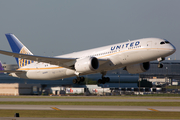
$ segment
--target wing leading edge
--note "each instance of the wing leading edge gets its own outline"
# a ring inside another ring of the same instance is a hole
[[[72,64],[77,60],[74,58],[63,58],[51,57],[47,57],[32,55],[22,54],[10,52],[6,51],[0,50],[0,54],[2,54],[18,58],[30,60],[40,62],[48,63],[54,65],[63,66],[61,67],[70,68],[68,67],[72,65],[70,64]]]
[[[63,67],[71,69],[73,69],[72,67],[75,63],[76,62],[76,58],[68,58],[52,57],[48,57],[40,56],[32,55],[22,54],[11,52],[6,51],[2,50],[0,50],[0,54],[2,54],[10,56],[17,58],[19,58],[29,60],[40,62],[48,63],[53,65],[57,65]],[[107,62],[109,60],[105,59],[98,59],[100,64],[100,65]]]

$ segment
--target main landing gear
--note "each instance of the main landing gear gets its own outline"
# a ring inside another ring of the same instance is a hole
[[[98,84],[105,84],[105,83],[110,81],[110,78],[108,77],[101,77],[103,78],[98,80]]]
[[[105,83],[110,81],[110,78],[108,77],[104,77],[105,74],[106,76],[106,72],[103,72],[102,75],[102,79],[100,79],[98,80],[98,84],[105,84]]]
[[[77,77],[77,79],[73,79],[73,83],[75,84],[79,84],[80,82],[84,82],[85,78],[83,77]]]
[[[165,58],[159,58],[157,59],[159,63],[158,66],[158,68],[163,68],[163,64],[161,63],[164,59],[165,61]]]

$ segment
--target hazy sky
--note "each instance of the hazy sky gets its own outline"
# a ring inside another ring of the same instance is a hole
[[[180,59],[180,11],[180,0],[87,0],[23,0],[0,0],[0,50],[12,51],[11,50],[4,34],[7,33],[14,33],[29,50],[35,55],[54,56],[63,54],[102,46],[122,42],[128,41],[128,39],[132,40],[141,38],[152,37],[165,38],[175,45],[177,50],[175,54],[170,57]],[[9,64],[16,63],[15,59],[12,57],[8,57],[4,55],[0,55],[0,60]]]

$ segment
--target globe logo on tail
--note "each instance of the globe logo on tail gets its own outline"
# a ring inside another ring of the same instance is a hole
[[[33,62],[34,61],[25,59],[19,58],[18,59],[19,67],[22,67],[27,65],[33,63]],[[23,54],[32,55],[32,53],[24,46],[23,46],[19,53]]]

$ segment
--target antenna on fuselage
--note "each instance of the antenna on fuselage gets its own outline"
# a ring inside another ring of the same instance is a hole
[[[128,41],[130,42],[129,38]]]

